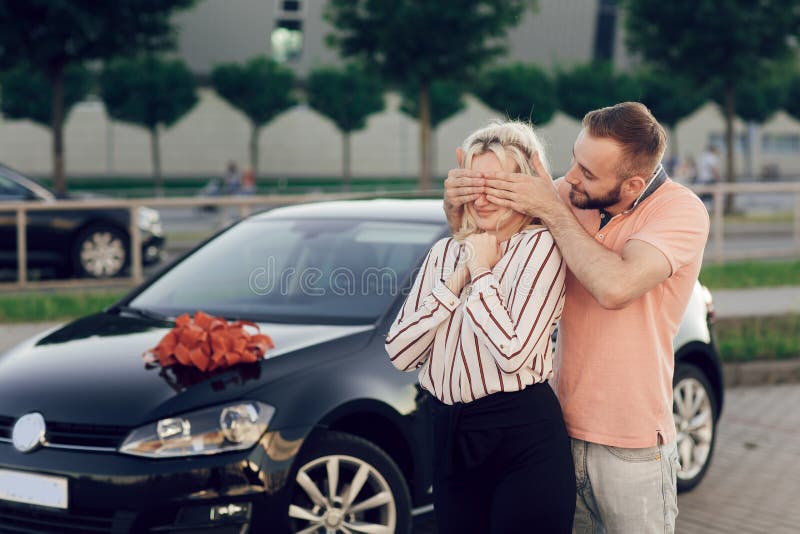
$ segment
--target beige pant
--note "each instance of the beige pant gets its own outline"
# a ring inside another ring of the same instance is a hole
[[[577,486],[577,497],[573,533],[581,534],[672,534],[675,530],[675,522],[678,511],[677,506],[676,475],[679,465],[676,442],[643,449],[618,448],[572,439],[572,448]]]

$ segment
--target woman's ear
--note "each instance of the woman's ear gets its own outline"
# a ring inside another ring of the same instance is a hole
[[[456,150],[457,161],[459,169],[464,167],[464,158],[465,154],[462,148],[458,147]]]

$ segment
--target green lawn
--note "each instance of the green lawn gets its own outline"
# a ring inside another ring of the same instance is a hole
[[[99,311],[113,303],[123,296],[123,292],[103,291],[86,291],[84,292],[25,294],[27,295],[0,295],[0,322],[4,323],[64,320],[78,317]]]
[[[703,267],[700,276],[700,281],[710,289],[732,289],[761,287],[794,286],[800,285],[800,260],[784,260],[780,261],[762,261],[734,262],[717,265],[707,265]]]
[[[722,360],[726,362],[795,358],[800,357],[800,315],[791,314],[783,316],[774,316],[728,319],[719,320],[715,328],[718,348]]]

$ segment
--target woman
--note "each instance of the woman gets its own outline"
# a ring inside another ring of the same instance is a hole
[[[434,494],[438,531],[442,534],[535,532],[570,533],[575,505],[575,477],[569,443],[558,402],[547,382],[552,373],[551,338],[563,307],[565,267],[550,233],[527,216],[489,203],[482,194],[474,202],[467,204],[460,232],[433,245],[404,305],[386,337],[386,347],[394,366],[405,371],[419,369],[419,383],[437,399],[435,421]],[[494,123],[471,134],[458,151],[459,166],[487,173],[499,171],[533,173],[529,160],[535,150],[546,164],[540,141],[530,126],[519,122]]]

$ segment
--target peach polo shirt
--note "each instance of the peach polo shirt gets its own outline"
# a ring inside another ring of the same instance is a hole
[[[668,278],[623,309],[605,310],[584,288],[571,271],[567,270],[565,303],[559,330],[553,385],[562,406],[566,427],[571,437],[595,443],[626,448],[643,448],[657,445],[659,434],[665,444],[674,441],[676,434],[672,413],[674,357],[672,343],[699,272],[709,229],[708,213],[699,198],[685,187],[668,179],[630,211],[615,216],[600,230],[600,212],[595,209],[581,210],[572,206],[573,212],[586,231],[607,248],[620,254],[628,241],[634,239],[646,242],[660,250],[669,262],[673,272]],[[555,185],[568,206],[570,185],[562,179]]]

